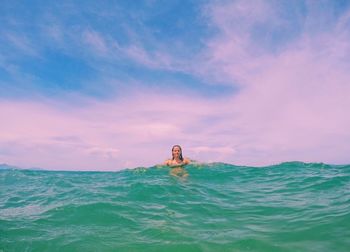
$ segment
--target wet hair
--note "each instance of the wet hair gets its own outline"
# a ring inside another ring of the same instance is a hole
[[[180,153],[179,158],[182,162],[183,161],[182,150],[181,146],[179,145],[174,145],[172,148],[172,153],[174,149],[176,147],[178,147],[180,149]],[[174,155],[172,154],[172,160],[174,160]]]

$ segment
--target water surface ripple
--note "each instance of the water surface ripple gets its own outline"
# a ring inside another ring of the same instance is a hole
[[[0,171],[0,251],[174,251],[318,251],[349,251],[350,243],[350,165],[336,166],[312,163],[291,162],[278,165],[257,168],[236,166],[222,163],[189,165],[186,169],[190,175],[186,178],[177,178],[169,175],[169,169],[156,167],[131,169],[118,172],[90,172],[38,171],[10,169]]]

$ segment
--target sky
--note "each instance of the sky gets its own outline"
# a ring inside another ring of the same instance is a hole
[[[253,0],[221,1],[188,0],[86,1],[1,1],[0,13],[0,162],[27,168],[34,167],[56,170],[117,170],[142,166],[146,167],[161,163],[171,156],[171,146],[181,144],[184,156],[201,162],[221,162],[239,165],[264,166],[288,161],[321,162],[332,164],[350,164],[350,1],[298,1]]]

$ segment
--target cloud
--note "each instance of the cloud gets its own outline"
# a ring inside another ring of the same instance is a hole
[[[93,48],[93,49],[99,53],[105,54],[108,51],[106,43],[103,37],[96,32],[95,31],[87,30],[83,32],[83,38],[84,42]]]
[[[119,155],[119,149],[115,148],[96,147],[93,147],[86,150],[88,154],[91,154],[95,156],[98,155],[108,159],[117,158]]]
[[[39,56],[39,53],[35,46],[32,43],[28,37],[23,35],[24,34],[18,34],[11,32],[9,32],[5,34],[5,38],[6,38],[8,43],[15,48],[22,54],[35,57]]]
[[[235,155],[236,151],[232,146],[217,146],[213,145],[215,146],[197,146],[191,147],[188,149],[193,156],[193,158],[198,157],[202,158],[206,156],[206,161],[208,162],[212,162],[220,160],[222,162],[223,162],[231,157]]]
[[[271,22],[282,20],[278,13],[282,12],[267,2],[257,2],[235,1],[224,5],[220,4],[210,4],[206,10],[213,26],[217,27],[218,33],[207,41],[207,48],[200,55],[206,59],[200,66],[200,74],[206,78],[224,81],[229,85],[237,85],[241,86],[240,92],[230,99],[226,105],[231,115],[227,121],[227,125],[234,125],[235,129],[231,131],[231,137],[236,139],[236,161],[253,164],[268,164],[287,160],[320,161],[335,163],[348,162],[347,154],[350,148],[344,139],[349,139],[350,135],[346,129],[350,127],[350,118],[346,109],[350,104],[346,94],[350,94],[350,75],[348,71],[350,59],[348,42],[350,37],[347,27],[349,20],[349,12],[345,12],[338,20],[334,21],[332,29],[320,30],[316,32],[310,32],[310,24],[304,24],[309,29],[300,31],[297,36],[282,45],[276,42],[277,51],[262,47],[257,37],[255,28],[265,24],[271,30]],[[277,25],[287,25],[286,30],[289,24],[284,22],[277,22]],[[305,18],[306,22],[316,17],[312,16]],[[321,14],[310,10],[309,13]],[[329,151],[334,148],[340,151]]]
[[[152,69],[177,70],[176,69],[174,65],[173,58],[168,55],[165,51],[158,50],[152,53],[151,53],[147,51],[141,47],[136,45],[132,45],[122,50],[128,58],[142,65]]]
[[[34,166],[52,169],[84,169],[119,170],[127,165],[133,167],[145,165],[153,165],[162,161],[170,152],[171,145],[175,142],[181,142],[187,145],[190,141],[185,131],[195,125],[207,113],[213,113],[203,101],[177,95],[167,96],[151,93],[141,92],[117,101],[103,102],[89,101],[82,107],[75,107],[66,112],[65,106],[57,102],[43,100],[34,102],[12,101],[2,101],[0,105],[0,116],[7,119],[0,127],[1,149],[11,150],[10,153],[2,153],[1,158],[8,163],[14,163],[25,167]]]

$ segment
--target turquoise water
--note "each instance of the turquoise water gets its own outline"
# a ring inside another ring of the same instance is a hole
[[[350,245],[350,166],[333,166],[322,164],[291,162],[273,166],[257,168],[236,166],[219,163],[187,166],[188,178],[177,178],[169,175],[169,168],[141,168],[112,172],[91,172],[37,171],[13,169],[0,170],[0,251],[140,251],[240,251],[349,251]]]

